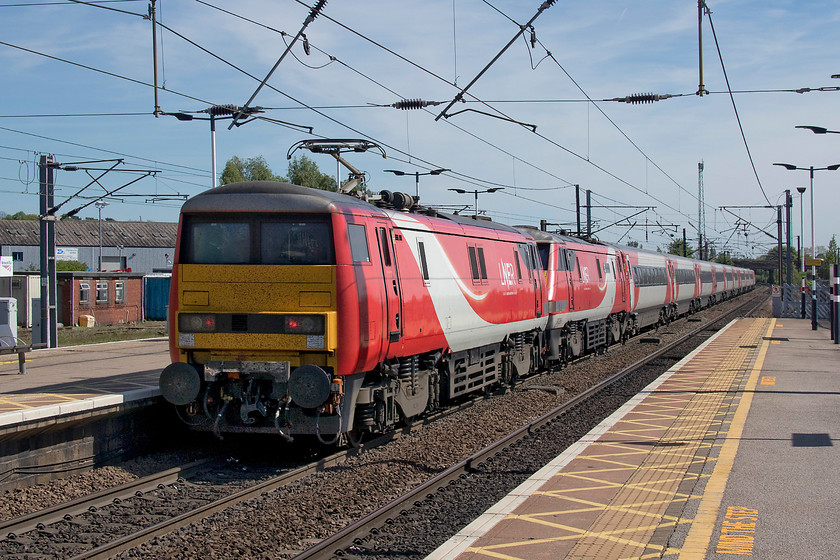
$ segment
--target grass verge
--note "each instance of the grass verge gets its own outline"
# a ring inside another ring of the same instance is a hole
[[[135,324],[100,325],[89,328],[81,327],[64,327],[57,330],[58,346],[62,347],[107,342],[160,337],[167,336],[165,321],[148,321]],[[18,337],[28,344],[31,340],[31,329],[19,329]]]

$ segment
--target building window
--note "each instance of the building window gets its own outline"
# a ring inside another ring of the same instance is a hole
[[[13,262],[22,262],[23,260],[23,251],[19,252],[13,251],[12,254],[12,258]]]
[[[86,282],[81,282],[79,285],[79,300],[80,304],[90,304],[90,284]]]
[[[108,282],[96,282],[96,303],[108,303]]]
[[[125,301],[125,293],[124,282],[118,280],[115,284],[115,304],[123,304]]]

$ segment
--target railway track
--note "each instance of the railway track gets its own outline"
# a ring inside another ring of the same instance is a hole
[[[409,427],[380,436],[355,448],[343,450],[305,465],[287,471],[237,491],[219,491],[223,496],[210,499],[184,512],[71,556],[73,560],[106,559],[214,514],[237,504],[274,491],[309,475],[332,468],[353,456],[379,447],[427,424],[470,407],[472,402],[466,403],[429,416]],[[212,471],[226,468],[220,459],[208,458],[153,474],[67,502],[22,516],[0,522],[0,540],[16,541],[22,536],[32,531],[44,532],[52,525],[63,522],[73,522],[76,518],[89,513],[97,513],[115,505],[124,506],[131,500],[143,499],[151,494],[178,485],[189,485],[188,481],[202,472]],[[179,499],[195,501],[188,497]]]
[[[365,544],[365,538],[375,534],[390,521],[466,475],[473,474],[490,459],[499,455],[516,443],[527,438],[545,426],[555,421],[573,409],[677,348],[700,333],[709,329],[709,325],[705,324],[674,340],[645,357],[577,395],[527,425],[500,439],[394,500],[387,505],[296,556],[292,560],[327,560],[338,557],[353,557],[355,553],[364,552],[364,557],[376,557]],[[751,298],[740,306],[728,311],[714,322],[719,323],[737,315],[746,309],[747,316],[764,303],[765,298]]]
[[[86,546],[86,550],[78,551],[81,546],[70,547],[74,553],[56,555],[76,559],[110,558],[162,535],[171,533],[232,506],[272,492],[303,478],[336,467],[350,458],[394,440],[438,419],[433,417],[365,444],[359,449],[346,450],[239,490],[220,497],[205,498],[202,503],[173,510],[186,509],[166,516],[163,520],[126,531],[109,542],[94,541]],[[389,504],[304,552],[298,558],[329,558],[336,550],[352,548],[360,538],[373,532],[413,504],[433,494],[451,481],[476,470],[492,458],[584,401],[647,363],[668,353],[676,345],[672,343],[658,350],[645,359],[623,370],[608,380],[578,395],[563,405],[478,452],[411,490]],[[134,499],[161,503],[181,498],[177,492],[165,493],[166,488],[190,485],[182,482],[197,470],[210,466],[200,462],[175,469],[78,500],[0,524],[0,535],[12,534],[13,541],[32,530],[42,535],[52,533],[50,525],[56,523],[72,524],[81,515],[92,512],[99,515],[114,504],[125,507],[124,501]],[[707,323],[679,339],[678,343],[709,327]],[[730,316],[744,310],[742,305],[726,313]],[[459,413],[463,408],[447,410],[442,416]],[[103,525],[114,525],[106,520]]]

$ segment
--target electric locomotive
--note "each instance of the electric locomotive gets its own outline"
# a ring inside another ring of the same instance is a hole
[[[298,435],[314,435],[323,442],[356,441],[363,433],[380,431],[445,403],[538,368],[546,317],[543,312],[543,277],[534,239],[508,226],[461,217],[399,211],[415,203],[410,196],[384,192],[391,208],[378,207],[350,196],[282,183],[252,182],[216,187],[189,200],[182,208],[170,298],[170,348],[172,364],[161,373],[161,392],[192,428],[216,432],[275,432],[288,439]]]

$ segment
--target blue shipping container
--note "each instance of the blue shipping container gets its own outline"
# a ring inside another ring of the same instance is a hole
[[[166,316],[170,289],[171,275],[156,275],[144,277],[145,320],[167,320]]]

